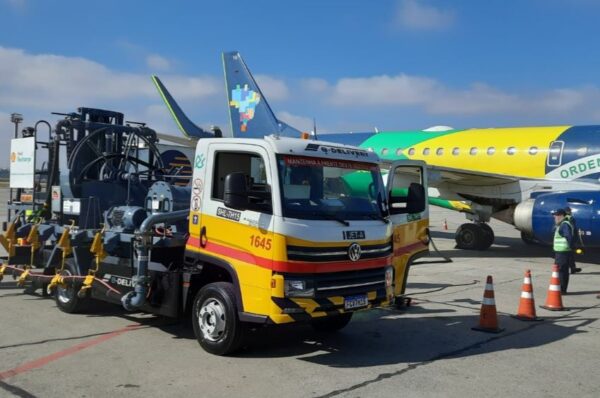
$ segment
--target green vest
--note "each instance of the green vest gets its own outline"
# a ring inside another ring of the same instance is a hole
[[[572,229],[572,227],[570,223],[565,219],[556,227],[554,235],[553,246],[553,250],[556,252],[564,252],[571,251],[571,249],[567,240],[567,239],[559,234],[559,230],[562,224],[565,223]]]

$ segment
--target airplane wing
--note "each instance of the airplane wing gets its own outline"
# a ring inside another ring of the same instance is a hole
[[[502,185],[519,181],[517,177],[482,172],[478,172],[461,169],[427,165],[430,177],[430,183],[433,179],[434,185],[438,185],[442,183],[447,183],[455,185],[484,187],[487,186],[495,186]]]

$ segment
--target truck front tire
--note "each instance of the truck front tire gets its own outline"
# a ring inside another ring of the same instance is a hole
[[[238,316],[238,311],[236,303],[236,295],[235,290],[232,284],[227,282],[216,282],[207,285],[200,289],[195,298],[192,312],[194,333],[199,343],[203,349],[210,353],[217,355],[227,355],[236,351],[241,345],[243,337],[243,325]]]

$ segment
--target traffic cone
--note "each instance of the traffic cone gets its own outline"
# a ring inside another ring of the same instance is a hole
[[[487,279],[481,308],[479,325],[475,327],[472,327],[472,330],[494,333],[498,333],[504,330],[499,328],[495,303],[493,285],[492,276],[487,276]]]
[[[559,267],[555,264],[552,269],[552,275],[550,283],[547,294],[546,303],[539,307],[552,311],[562,311],[566,310],[563,306],[562,299],[560,282],[559,275]]]
[[[445,230],[448,230],[448,224],[446,219],[444,219],[443,225],[443,229]]]
[[[536,317],[535,305],[533,292],[533,288],[531,278],[531,270],[526,270],[521,295],[519,306],[517,314],[513,316],[514,318],[525,321],[540,321],[543,319]]]

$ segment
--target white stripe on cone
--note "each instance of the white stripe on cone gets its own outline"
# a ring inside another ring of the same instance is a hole
[[[525,278],[524,279],[524,284],[531,284],[531,278],[527,277]]]
[[[557,272],[552,272],[552,277],[555,278],[559,278],[559,273]]]
[[[489,291],[493,291],[493,284],[486,284],[485,290]]]
[[[550,285],[549,288],[549,290],[554,291],[560,291],[560,285]]]
[[[495,307],[495,300],[492,298],[483,298],[483,305],[494,305]]]
[[[533,297],[532,293],[528,292],[522,292],[521,294],[521,298],[532,299]]]

